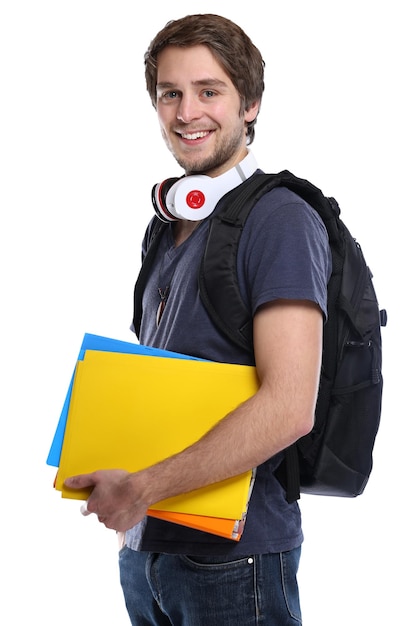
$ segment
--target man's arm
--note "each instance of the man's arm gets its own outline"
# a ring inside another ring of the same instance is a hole
[[[144,517],[148,508],[160,500],[181,494],[242,473],[257,466],[310,431],[313,424],[321,361],[323,316],[317,305],[307,301],[280,300],[261,307],[254,319],[254,345],[257,371],[260,383],[258,392],[225,417],[197,442],[181,452],[140,472],[130,473],[120,470],[104,470],[67,479],[66,485],[73,488],[94,487],[88,502],[88,511],[95,513],[106,526],[121,531],[129,529]]]

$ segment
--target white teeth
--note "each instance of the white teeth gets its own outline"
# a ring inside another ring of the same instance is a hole
[[[189,140],[193,140],[207,136],[210,133],[206,132],[195,132],[197,133],[183,134],[182,133],[182,137],[185,139]]]

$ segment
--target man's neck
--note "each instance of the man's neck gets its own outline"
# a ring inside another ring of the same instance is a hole
[[[201,222],[201,221],[180,220],[174,223],[174,236],[175,246],[177,247],[183,243],[196,229]]]

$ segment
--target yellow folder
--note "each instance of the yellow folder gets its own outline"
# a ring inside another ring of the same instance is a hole
[[[255,367],[210,362],[87,350],[84,359],[77,362],[60,461],[55,486],[67,498],[87,499],[89,494],[88,490],[68,490],[63,483],[68,476],[100,469],[120,468],[130,471],[140,470],[182,450],[193,443],[229,412],[256,392],[259,387]],[[252,471],[241,475],[153,505],[151,509],[156,510],[240,520],[244,517],[251,485]]]

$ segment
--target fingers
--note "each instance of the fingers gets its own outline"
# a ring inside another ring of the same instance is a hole
[[[93,512],[88,509],[88,500],[81,505],[80,510],[81,514],[84,516],[88,516],[92,514]],[[106,525],[105,523],[107,518],[104,516],[97,513],[96,514],[99,522],[103,523]]]

